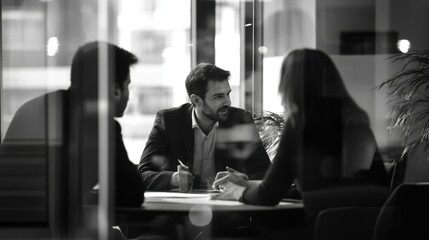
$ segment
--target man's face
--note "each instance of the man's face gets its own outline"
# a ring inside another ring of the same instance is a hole
[[[228,81],[226,80],[224,81],[209,81],[207,87],[208,91],[205,96],[203,100],[203,104],[201,106],[201,111],[206,117],[215,121],[223,121],[227,120],[228,114],[228,110],[231,105],[230,95],[231,89]]]
[[[124,83],[123,81],[122,88],[121,90],[118,85],[117,87],[118,95],[115,99],[116,99],[116,108],[115,117],[122,117],[127,106],[129,98],[129,85],[131,82],[129,75]]]

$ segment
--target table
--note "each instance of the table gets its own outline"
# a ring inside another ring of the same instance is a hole
[[[132,228],[137,229],[141,226],[154,229],[163,229],[157,232],[169,232],[173,235],[184,234],[183,239],[194,238],[198,234],[202,232],[208,232],[212,235],[226,232],[231,233],[228,228],[234,229],[246,225],[262,225],[289,224],[304,216],[303,205],[301,201],[289,199],[281,202],[276,206],[267,206],[249,205],[234,201],[215,200],[209,199],[213,193],[196,192],[192,193],[164,192],[145,192],[145,203],[140,208],[117,208],[115,212],[116,214],[116,224],[119,225],[128,232]],[[136,235],[131,233],[132,236]]]
[[[134,223],[140,219],[145,220],[145,216],[150,216],[154,214],[168,214],[172,215],[177,214],[187,214],[192,211],[198,210],[205,211],[210,210],[216,213],[226,212],[230,213],[277,214],[290,214],[293,212],[299,212],[303,211],[303,205],[300,200],[286,199],[275,206],[264,206],[243,204],[243,203],[236,201],[213,200],[209,198],[213,193],[206,193],[202,192],[190,193],[166,192],[151,192],[149,191],[145,193],[145,201],[141,208],[116,208],[116,218],[118,223]]]

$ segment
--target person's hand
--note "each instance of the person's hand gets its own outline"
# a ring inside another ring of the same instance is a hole
[[[246,183],[249,179],[249,177],[245,174],[238,171],[232,168],[228,167],[226,167],[227,171],[218,172],[216,176],[215,180],[212,186],[213,189],[222,191],[224,186],[227,182],[231,182],[241,186],[247,186],[247,183]]]
[[[247,174],[240,172],[232,168],[227,166],[226,169],[228,171],[224,171],[218,172],[218,173],[215,180],[219,179],[223,177],[229,173],[234,174],[237,176],[238,176],[244,179],[245,180],[249,180],[249,178]]]
[[[193,181],[194,177],[187,167],[186,166],[178,165],[177,168],[177,172],[174,172],[172,176],[171,182],[173,186],[178,186],[180,192],[188,192],[192,190]]]
[[[216,194],[211,197],[211,199],[216,200],[240,200],[246,187],[235,184],[231,182],[228,182],[223,185],[223,187],[220,193]]]

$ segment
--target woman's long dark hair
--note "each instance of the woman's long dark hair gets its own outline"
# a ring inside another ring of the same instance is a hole
[[[341,103],[346,109],[347,114],[352,113],[358,113],[360,120],[368,123],[368,118],[364,112],[359,108],[346,89],[341,77],[335,65],[330,57],[322,51],[313,49],[298,49],[290,52],[284,60],[282,65],[279,89],[286,112],[293,113],[302,123],[306,123],[309,117],[317,117],[321,113],[328,102],[336,101]]]

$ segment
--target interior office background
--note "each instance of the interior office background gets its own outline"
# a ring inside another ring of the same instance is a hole
[[[86,42],[103,38],[136,54],[140,60],[139,65],[132,67],[129,105],[121,122],[125,144],[131,160],[137,165],[157,110],[177,106],[188,101],[184,83],[187,74],[197,62],[207,61],[231,71],[232,105],[244,108],[253,112],[264,110],[280,113],[284,111],[277,91],[282,58],[291,50],[304,47],[321,49],[329,54],[337,65],[349,91],[359,104],[369,115],[372,129],[386,159],[395,158],[401,150],[401,137],[387,129],[389,106],[385,91],[375,87],[399,70],[400,66],[387,58],[396,53],[410,49],[427,49],[429,44],[429,14],[429,2],[424,0],[239,0],[74,0],[1,0],[1,50],[2,54],[0,87],[1,99],[0,131],[2,140],[15,111],[25,102],[44,93],[59,89],[67,89],[69,85],[71,60],[78,47]]]
[[[112,23],[109,27],[109,40],[137,54],[141,62],[132,71],[132,78],[130,102],[124,118],[120,120],[123,126],[125,140],[132,161],[137,163],[157,110],[164,108],[176,106],[188,100],[184,86],[184,79],[196,60],[196,50],[202,56],[198,61],[211,61],[221,67],[231,71],[232,104],[253,111],[262,109],[277,112],[283,111],[277,91],[281,60],[290,50],[303,47],[318,48],[328,53],[337,65],[349,91],[370,116],[371,125],[381,148],[400,144],[400,140],[386,130],[386,118],[389,108],[384,90],[373,89],[399,69],[386,58],[398,51],[399,40],[408,40],[412,49],[427,49],[429,34],[425,29],[429,21],[424,13],[428,8],[429,3],[423,0],[402,1],[398,0],[308,0],[302,1],[290,0],[238,1],[229,0],[201,1],[201,5],[212,5],[200,18],[208,17],[203,24],[196,29],[196,23],[192,21],[192,0],[127,0],[109,1],[107,13]],[[69,85],[69,72],[72,57],[78,46],[85,42],[95,40],[99,34],[98,7],[100,1],[32,0],[3,0],[2,5],[2,65],[1,100],[1,135],[2,139],[15,112],[24,102],[43,93],[57,89],[66,89]],[[210,32],[201,34],[197,50],[195,30]]]

